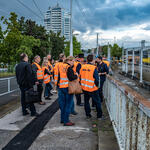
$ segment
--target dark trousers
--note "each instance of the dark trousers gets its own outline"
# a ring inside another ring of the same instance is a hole
[[[39,97],[41,103],[42,101],[42,94],[43,88],[42,83],[41,83],[37,85],[37,90],[39,93]]]
[[[86,116],[90,116],[91,114],[90,102],[89,104],[90,96],[94,102],[96,106],[97,114],[97,118],[103,117],[102,116],[101,101],[99,95],[99,91],[97,90],[98,91],[90,92],[84,91],[84,105]]]
[[[44,93],[44,97],[49,97],[50,95],[50,91],[52,90],[52,86],[50,82],[46,84]]]
[[[31,115],[33,115],[37,112],[36,111],[34,104],[32,103],[27,104],[25,101],[25,92],[29,89],[25,88],[20,88],[21,92],[21,101],[22,111],[23,115],[27,113],[27,112],[26,108],[30,107],[29,108],[31,112]]]
[[[103,100],[103,87],[105,80],[100,80],[100,88],[97,90],[99,90],[99,94],[101,102],[102,104]],[[95,107],[95,104],[92,98],[92,107]]]
[[[103,87],[105,80],[100,80],[100,84],[99,93],[101,101],[102,103],[103,101]]]
[[[77,94],[75,95],[76,97],[76,102],[77,100],[76,104],[79,105],[81,104],[81,94]]]

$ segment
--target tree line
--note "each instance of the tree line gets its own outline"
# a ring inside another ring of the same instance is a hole
[[[3,30],[1,25],[0,28],[0,62],[11,64],[19,61],[19,56],[21,52],[27,53],[31,61],[35,55],[39,55],[43,57],[50,53],[53,57],[53,59],[58,59],[58,57],[60,53],[65,53],[67,57],[69,54],[69,45],[70,45],[68,41],[66,41],[64,36],[61,36],[61,32],[55,33],[51,31],[48,34],[43,26],[38,24],[30,19],[27,19],[27,20],[23,17],[18,18],[17,14],[13,12],[11,12],[9,18],[5,18],[4,16],[1,17],[1,21],[4,27],[4,29]],[[80,41],[79,43],[74,35],[73,39],[74,49],[74,55],[76,55],[81,52],[81,46]]]

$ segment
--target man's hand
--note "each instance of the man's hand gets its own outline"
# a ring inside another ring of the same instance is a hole
[[[34,83],[37,85],[40,83],[38,81]]]
[[[103,73],[99,73],[99,75],[106,75],[108,73],[105,72]]]

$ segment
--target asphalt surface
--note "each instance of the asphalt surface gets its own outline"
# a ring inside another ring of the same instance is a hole
[[[43,131],[42,129],[37,137],[33,142],[32,144],[27,142],[28,146],[30,144],[32,145],[27,149],[32,150],[97,150],[98,140],[97,135],[96,133],[92,131],[92,123],[96,118],[95,112],[93,112],[93,117],[91,120],[87,120],[85,116],[84,107],[76,107],[76,111],[78,112],[78,115],[69,117],[71,118],[69,119],[77,124],[76,125],[71,127],[67,127],[60,123],[60,111],[58,111],[54,114],[50,120],[46,118],[44,119],[45,113],[43,117],[42,114],[47,110],[46,116],[47,116],[51,115],[51,111],[53,110],[51,107],[52,103],[57,99],[57,95],[53,95],[51,100],[44,100],[46,103],[46,105],[41,105],[37,104],[35,105],[38,113],[40,113],[41,118],[37,119],[34,117],[29,116],[31,115],[23,116],[22,117],[21,108],[19,108],[0,119],[0,149],[4,148],[5,147],[6,149],[7,144],[11,141],[19,134],[25,129],[30,131],[28,136],[26,135],[21,138],[24,139],[24,140],[30,136],[32,136],[40,124],[45,121],[48,121],[47,124],[42,127]],[[20,142],[16,142],[15,145],[21,144],[20,143]],[[22,150],[22,148],[20,149],[16,149],[18,150]],[[10,149],[6,150],[11,150],[11,146]],[[37,120],[36,122],[35,124],[35,120]],[[32,127],[30,126],[28,125],[32,125]],[[44,120],[41,119],[43,118]]]

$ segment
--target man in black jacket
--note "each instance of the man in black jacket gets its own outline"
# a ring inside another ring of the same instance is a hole
[[[20,59],[21,61],[16,67],[16,74],[17,82],[21,91],[21,98],[22,112],[24,116],[28,114],[29,114],[27,110],[26,111],[27,105],[25,101],[25,93],[28,89],[33,88],[33,84],[32,71],[31,65],[28,62],[28,58],[27,54],[23,53],[20,55]],[[28,104],[31,112],[31,116],[37,116],[38,114],[37,115],[35,107],[33,103],[30,103]]]
[[[100,85],[99,92],[101,100],[102,103],[103,101],[103,86],[106,79],[107,74],[109,73],[109,68],[108,70],[107,63],[106,65],[103,61],[103,58],[100,56],[98,56],[97,60],[96,58],[97,62],[97,67],[100,78]]]

